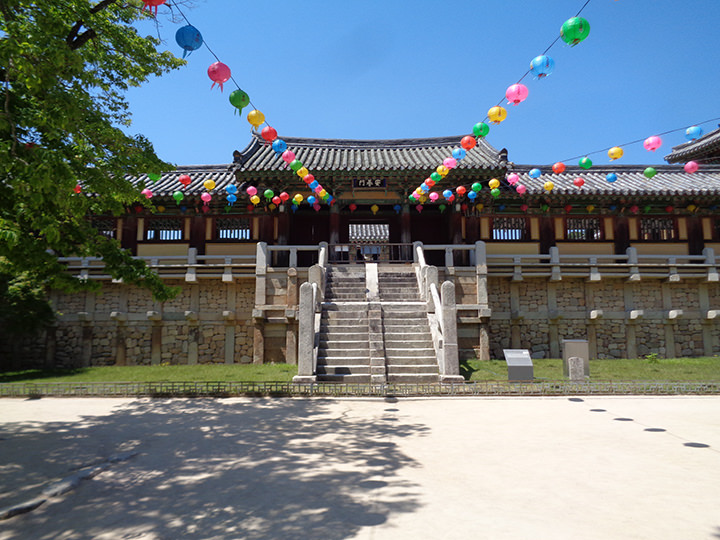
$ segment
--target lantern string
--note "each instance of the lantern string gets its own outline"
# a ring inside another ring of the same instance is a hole
[[[561,160],[562,161],[570,161],[592,155],[606,152],[617,146],[620,147],[627,146],[645,141],[647,139],[643,138],[644,139],[637,139],[632,141],[614,145],[603,149],[596,150]],[[682,127],[673,129],[659,133],[656,135],[661,136],[688,129],[686,125]],[[691,124],[692,125],[700,125],[720,120],[720,117],[718,117]]]

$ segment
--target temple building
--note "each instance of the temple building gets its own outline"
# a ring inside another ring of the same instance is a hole
[[[336,140],[281,137],[332,198],[331,204],[308,205],[311,189],[264,140],[254,134],[246,148],[234,152],[232,164],[182,166],[153,183],[146,176],[130,180],[153,189],[154,212],[137,205],[121,217],[95,216],[96,226],[183,290],[172,302],[156,303],[145,291],[109,280],[99,260],[67,260],[70,272],[103,281],[103,292],[80,295],[52,294],[60,317],[45,337],[42,357],[47,365],[110,364],[287,362],[299,364],[299,380],[459,381],[458,363],[467,358],[502,358],[503,348],[529,349],[534,358],[560,358],[564,339],[588,340],[591,358],[633,358],[653,353],[668,357],[720,354],[720,291],[716,255],[720,242],[720,129],[673,149],[666,161],[677,164],[654,166],[654,175],[643,165],[568,166],[558,175],[549,167],[516,164],[482,138],[432,190],[440,196],[434,201],[410,202],[409,195],[457,148],[461,137],[391,140]],[[681,165],[692,158],[701,165],[696,173],[687,173]],[[251,204],[247,189],[255,188],[260,203]],[[514,186],[505,180],[513,172],[519,179]],[[488,184],[493,178],[501,184],[493,193]],[[238,200],[228,203],[228,185]],[[179,182],[182,174],[190,176],[189,186]],[[298,193],[304,202],[292,204]],[[451,200],[441,193],[452,190]]]

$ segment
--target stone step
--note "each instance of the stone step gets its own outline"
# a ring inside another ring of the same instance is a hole
[[[321,319],[320,324],[320,332],[327,331],[332,331],[334,332],[341,331],[354,334],[362,333],[367,334],[368,330],[368,324],[367,319],[363,320],[339,319]]]
[[[439,383],[439,375],[436,373],[413,373],[411,374],[388,374],[387,379],[387,383],[402,384],[424,384]]]
[[[394,365],[390,364],[387,367],[387,372],[388,376],[391,375],[418,374],[434,374],[437,376],[439,372],[437,364],[398,364]]]
[[[346,365],[342,366],[322,365],[318,365],[316,371],[317,375],[370,375],[370,367],[361,365]]]
[[[353,359],[362,358],[369,361],[369,347],[367,345],[363,348],[356,348],[350,349],[334,347],[329,348],[327,347],[320,347],[318,351],[318,358],[336,358]]]
[[[368,318],[367,313],[359,312],[323,312],[321,315],[321,322],[331,321],[335,322],[346,321],[347,324],[353,324],[360,323],[367,324]]]
[[[436,354],[434,348],[395,348],[391,349],[385,346],[385,355],[387,359],[406,358],[425,358],[430,357],[435,358]]]
[[[370,374],[335,375],[325,374],[318,374],[317,379],[320,382],[346,383],[363,384],[370,384]]]
[[[326,300],[331,301],[349,301],[362,302],[366,301],[367,295],[363,292],[362,294],[350,293],[342,293],[336,294],[326,295]]]
[[[385,336],[384,343],[385,349],[394,349],[416,347],[419,349],[433,349],[433,344],[431,340],[424,337],[421,339],[414,339],[411,337],[407,339],[401,339],[389,338]]]
[[[394,324],[384,320],[383,327],[385,335],[406,334],[411,333],[416,335],[429,334],[429,329],[426,322],[421,323],[417,322],[398,323]]]
[[[347,358],[331,356],[332,357],[322,357],[318,356],[318,366],[345,366],[354,365],[361,366],[366,367],[364,366],[370,367],[370,362],[369,357],[365,358],[355,358],[351,361]]]
[[[383,320],[398,320],[421,319],[427,321],[427,315],[425,312],[413,310],[402,311],[390,310],[383,309]]]
[[[353,302],[349,303],[345,302],[336,302],[326,301],[322,303],[322,312],[363,312],[367,313],[368,307],[366,301],[360,302]]]

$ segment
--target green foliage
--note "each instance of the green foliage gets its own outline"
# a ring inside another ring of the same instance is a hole
[[[110,275],[149,288],[158,300],[170,298],[175,293],[141,262],[133,260],[116,242],[103,236],[90,225],[89,215],[123,215],[127,206],[143,200],[125,176],[173,168],[156,157],[151,143],[143,137],[125,134],[122,127],[130,125],[130,112],[123,92],[185,63],[166,52],[157,52],[158,38],[140,36],[132,23],[150,16],[139,0],[37,2],[29,0],[0,0],[0,261],[6,284],[0,291],[0,303],[10,297],[12,306],[36,306],[43,288],[54,287],[69,290],[93,286],[65,274],[57,256],[104,256]],[[83,194],[74,193],[75,185],[82,185]]]
[[[656,353],[650,353],[645,356],[645,357],[649,364],[659,364],[659,355]]]
[[[0,273],[0,328],[9,335],[25,335],[30,334],[53,319],[53,312],[46,300],[44,289],[29,279],[27,273],[16,276]]]

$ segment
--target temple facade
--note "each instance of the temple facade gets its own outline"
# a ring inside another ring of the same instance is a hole
[[[414,331],[429,338],[408,348],[435,350],[436,376],[457,377],[452,358],[502,358],[503,348],[528,348],[535,358],[560,357],[564,339],[588,340],[592,358],[632,358],[654,353],[667,357],[720,354],[720,291],[716,256],[720,243],[720,129],[694,142],[676,147],[666,159],[675,164],[696,158],[701,168],[690,175],[679,165],[655,166],[656,174],[648,179],[645,165],[569,166],[558,175],[551,168],[515,164],[483,139],[432,190],[441,194],[436,201],[410,202],[408,197],[457,145],[461,137],[368,141],[283,138],[302,163],[333,197],[332,204],[291,204],[294,196],[314,193],[258,135],[226,165],[181,166],[154,183],[145,176],[129,180],[152,189],[155,208],[133,207],[124,216],[94,216],[95,226],[155,268],[168,282],[182,286],[182,293],[172,301],[157,304],[145,291],[109,280],[99,260],[67,260],[70,272],[104,282],[101,294],[52,294],[59,318],[29,355],[47,365],[290,362],[329,380],[353,380],[352,360],[337,369],[321,367],[322,359],[332,357],[325,330],[338,306],[366,305],[360,314],[339,315],[376,331],[344,344],[347,349],[369,341],[369,374],[390,380],[401,347],[384,330],[403,308],[422,318]],[[312,326],[303,317],[303,292],[316,291],[309,297]],[[521,196],[504,178],[514,172],[526,190]],[[357,283],[357,296],[343,297],[339,283]],[[226,187],[237,187],[236,202],[228,204]],[[261,202],[252,204],[246,190],[255,187]],[[487,183],[500,180],[499,192],[492,193]],[[179,182],[182,174],[190,176],[189,186]],[[454,193],[450,201],[441,195],[448,188]],[[534,167],[543,173],[535,179],[529,175]],[[200,198],[208,191],[213,198],[207,203]]]

